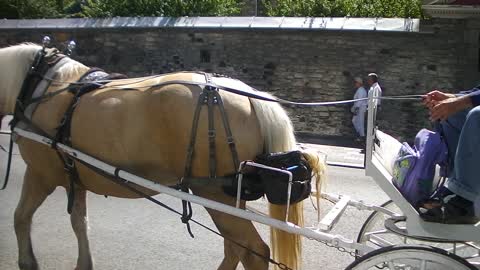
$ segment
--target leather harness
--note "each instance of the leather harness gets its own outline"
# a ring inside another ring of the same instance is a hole
[[[101,70],[93,68],[83,75],[77,83],[71,84],[66,89],[74,95],[58,127],[57,132],[53,138],[32,122],[30,118],[25,115],[25,110],[27,106],[41,101],[52,96],[51,94],[45,94],[39,97],[32,97],[36,87],[44,78],[45,74],[65,56],[58,53],[58,50],[45,48],[37,52],[33,63],[24,81],[15,106],[14,117],[11,123],[12,132],[16,124],[21,122],[29,128],[53,141],[52,148],[55,149],[69,176],[70,182],[67,211],[71,214],[74,200],[74,193],[75,185],[81,185],[74,159],[56,149],[56,144],[60,143],[71,146],[71,122],[74,111],[79,102],[81,96],[100,87],[111,79],[126,78],[117,74],[113,76],[109,75]],[[223,183],[232,183],[235,176],[229,177],[217,177],[216,156],[216,133],[214,119],[214,107],[218,107],[227,138],[227,143],[231,152],[235,172],[240,164],[234,140],[222,99],[219,93],[219,88],[213,86],[211,73],[202,73],[205,77],[206,82],[198,99],[192,122],[192,126],[184,171],[184,175],[174,187],[185,192],[189,192],[189,185],[195,180],[217,180]],[[203,106],[207,106],[208,114],[209,169],[209,178],[192,178],[192,165],[197,132],[200,114]],[[192,210],[190,202],[182,201],[183,211],[181,221],[187,225],[188,231],[193,238],[188,221],[192,216]],[[208,184],[217,181],[203,181]],[[10,167],[11,159],[10,156],[8,168]],[[6,181],[8,181],[8,173]]]
[[[11,168],[13,148],[14,136],[13,130],[16,125],[21,122],[28,126],[32,130],[45,137],[49,137],[49,135],[33,123],[30,118],[26,116],[25,112],[28,106],[34,102],[32,98],[36,87],[43,79],[44,74],[59,61],[65,56],[57,52],[60,52],[56,49],[43,48],[36,53],[31,66],[23,82],[18,96],[17,97],[14,110],[13,118],[10,124],[12,132],[10,138],[6,172],[4,184],[1,190],[5,189],[8,183]]]
[[[119,74],[108,74],[97,68],[93,68],[88,71],[79,79],[78,83],[71,84],[65,89],[72,93],[73,97],[61,121],[53,138],[49,135],[40,127],[33,123],[32,118],[34,110],[31,105],[36,106],[39,102],[52,96],[48,94],[43,94],[34,98],[34,94],[39,84],[45,81],[44,78],[46,74],[66,56],[62,54],[56,49],[43,48],[37,52],[31,67],[28,72],[16,101],[12,123],[10,123],[12,131],[17,124],[23,124],[35,132],[52,140],[53,141],[52,148],[56,150],[60,160],[63,162],[65,171],[69,174],[70,186],[68,193],[68,200],[67,211],[71,215],[74,199],[74,195],[75,185],[81,185],[78,175],[74,160],[56,149],[56,143],[61,143],[71,146],[71,137],[70,133],[72,116],[75,109],[81,96],[98,88],[105,83],[95,82],[99,80],[126,78],[126,76]],[[8,180],[12,152],[10,148],[5,186]],[[12,135],[10,144],[13,145],[13,135]],[[44,84],[45,89],[49,87],[49,84]]]

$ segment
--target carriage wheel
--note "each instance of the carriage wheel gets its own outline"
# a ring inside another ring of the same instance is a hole
[[[378,211],[373,211],[367,219],[358,233],[357,240],[358,243],[365,243],[370,244],[369,241],[373,241],[372,236],[376,236],[384,234],[389,234],[389,232],[383,225],[386,219],[392,217],[390,216]],[[390,200],[385,202],[380,206],[389,210],[395,213],[400,214],[400,209],[394,204],[392,200]],[[379,243],[373,242],[376,246],[379,246]],[[403,237],[400,239],[403,240]]]
[[[349,265],[345,270],[371,270],[375,269],[396,270],[479,270],[464,259],[454,254],[439,248],[425,246],[405,245],[401,246],[390,246],[381,248],[373,251],[359,258]]]
[[[364,243],[375,248],[378,248],[393,245],[393,244],[406,243],[406,238],[402,236],[394,234],[389,231],[384,227],[384,223],[386,219],[392,216],[377,211],[373,211],[366,220],[360,230],[357,237],[357,243]],[[392,200],[388,200],[380,206],[398,214],[402,214],[398,207],[394,204]],[[362,255],[357,252],[356,251],[357,257]]]
[[[480,243],[468,242],[470,243],[449,242],[447,241],[437,242],[433,240],[429,241],[422,239],[413,238],[395,233],[385,228],[384,224],[386,219],[392,217],[378,211],[374,211],[367,219],[363,225],[358,235],[357,240],[358,243],[363,243],[376,249],[379,248],[403,244],[426,245],[441,249],[457,255],[467,260],[474,265],[480,266]],[[390,200],[380,205],[383,207],[397,214],[401,214],[400,209]],[[357,258],[362,255],[357,251]],[[398,226],[404,226],[401,221]]]

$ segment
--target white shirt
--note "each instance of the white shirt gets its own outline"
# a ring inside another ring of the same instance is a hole
[[[382,90],[378,82],[375,83],[371,86],[368,93],[370,94],[372,90],[373,92],[373,97],[381,97],[382,95]],[[378,99],[377,102],[378,105],[381,105],[381,99]]]
[[[354,100],[355,99],[367,98],[367,92],[365,88],[363,87],[359,87],[356,91],[354,96]],[[353,106],[352,108],[366,109],[368,102],[368,100],[362,100],[360,101],[355,101]]]

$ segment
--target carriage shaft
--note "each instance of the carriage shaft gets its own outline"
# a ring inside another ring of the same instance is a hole
[[[287,232],[304,236],[310,239],[329,243],[335,247],[340,247],[358,250],[364,254],[374,249],[341,236],[322,232],[316,228],[316,230],[300,227],[292,223],[282,221],[238,208],[184,192],[178,191],[174,189],[119,169],[63,144],[57,143],[56,148],[76,159],[91,165],[100,170],[112,176],[117,176],[128,183],[133,183],[148,189],[174,197],[234,216],[244,219],[253,221],[279,229]],[[53,142],[51,139],[45,137],[16,127],[14,130],[18,135],[45,145],[52,146]]]

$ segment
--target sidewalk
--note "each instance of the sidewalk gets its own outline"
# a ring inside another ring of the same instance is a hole
[[[318,152],[318,153],[326,155],[327,165],[334,166],[350,167],[355,168],[364,169],[364,155],[361,149],[327,145],[323,145],[304,143],[299,143],[302,148],[312,149]]]
[[[10,130],[8,124],[11,121],[12,117],[10,116],[6,116],[2,119],[0,119],[0,132],[5,133],[9,132]]]
[[[302,148],[312,149],[318,152],[318,153],[326,155],[327,164],[333,166],[340,166],[364,169],[364,154],[362,150],[353,140],[354,139],[339,137],[317,137],[298,135],[298,140]]]

